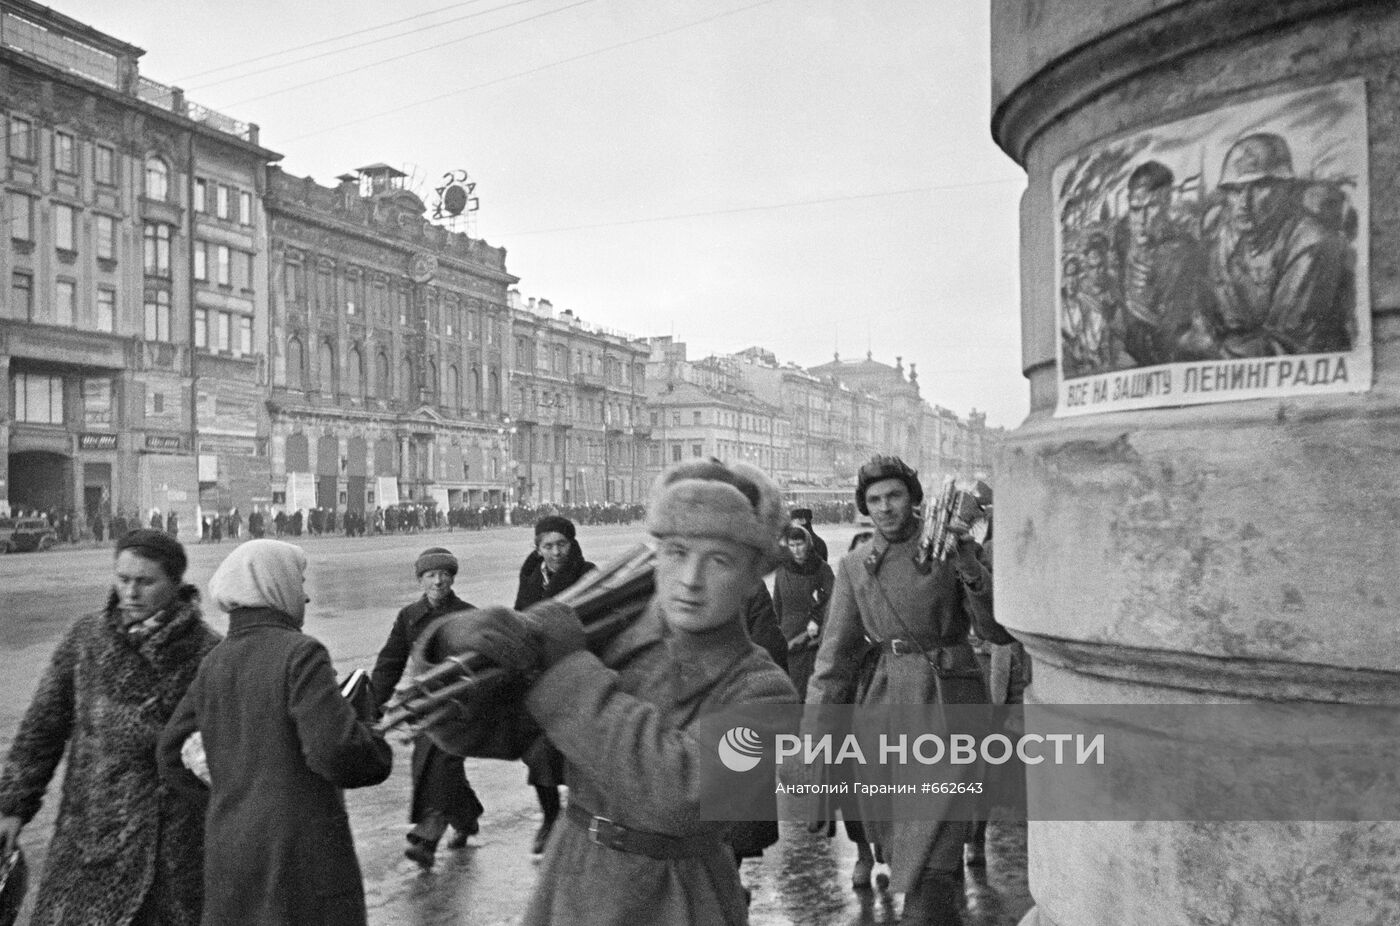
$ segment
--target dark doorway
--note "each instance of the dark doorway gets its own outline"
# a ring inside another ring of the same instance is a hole
[[[24,451],[9,455],[9,499],[12,510],[46,512],[51,509],[62,511],[74,508],[72,469],[72,460],[67,456],[45,451]]]

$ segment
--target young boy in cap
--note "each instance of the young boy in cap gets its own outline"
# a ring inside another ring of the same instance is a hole
[[[706,801],[719,785],[700,772],[714,767],[714,744],[704,745],[691,728],[706,714],[731,705],[796,703],[795,691],[783,672],[746,636],[744,602],[779,560],[778,538],[786,520],[777,486],[754,466],[696,461],[667,470],[653,489],[646,525],[658,544],[654,594],[643,616],[593,653],[586,649],[584,631],[572,608],[544,601],[524,614],[493,608],[463,619],[455,642],[533,678],[522,706],[566,758],[570,790],[566,821],[549,841],[524,924],[740,924],[747,921],[746,899],[726,837],[731,824],[703,820]],[[500,712],[479,721],[499,724]]]
[[[479,818],[485,810],[467,779],[462,758],[446,752],[421,733],[414,738],[412,759],[413,787],[409,820],[416,825],[408,834],[405,855],[426,869],[432,867],[438,843],[450,823],[456,832],[448,847],[463,848],[469,835],[479,832]],[[402,675],[417,637],[426,627],[444,615],[474,608],[451,591],[460,563],[446,548],[434,547],[421,552],[415,563],[415,574],[423,596],[399,612],[371,673],[371,683],[380,708],[389,700]]]

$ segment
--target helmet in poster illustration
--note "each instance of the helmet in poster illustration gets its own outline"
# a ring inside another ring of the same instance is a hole
[[[1290,149],[1284,138],[1274,133],[1260,132],[1243,137],[1233,144],[1224,158],[1219,186],[1226,189],[1267,179],[1290,180],[1295,176]]]

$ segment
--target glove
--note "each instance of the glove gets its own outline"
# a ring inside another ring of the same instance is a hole
[[[538,665],[539,651],[529,632],[521,614],[508,608],[497,606],[478,610],[458,612],[441,618],[424,633],[425,655],[429,662],[435,662],[448,655],[459,655],[465,652],[476,652],[502,667],[519,672],[529,671]]]
[[[585,649],[586,639],[584,629],[574,609],[554,601],[547,600],[534,605],[520,616],[537,651],[539,667],[548,668],[573,653]]]

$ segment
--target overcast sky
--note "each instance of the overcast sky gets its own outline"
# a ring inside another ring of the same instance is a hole
[[[263,144],[283,154],[282,168],[329,185],[340,173],[381,160],[403,168],[426,201],[445,170],[466,169],[478,185],[474,235],[508,249],[507,266],[524,296],[544,297],[592,322],[635,335],[671,334],[689,344],[691,359],[761,345],[804,366],[865,356],[917,364],[924,397],[964,415],[972,408],[988,411],[991,423],[1014,428],[1027,413],[1027,387],[1020,373],[1017,206],[1025,176],[989,139],[988,5],[980,0],[467,0],[301,0],[185,0],[53,0],[53,8],[147,50],[140,69],[150,79],[183,87],[189,99],[261,126]]]

